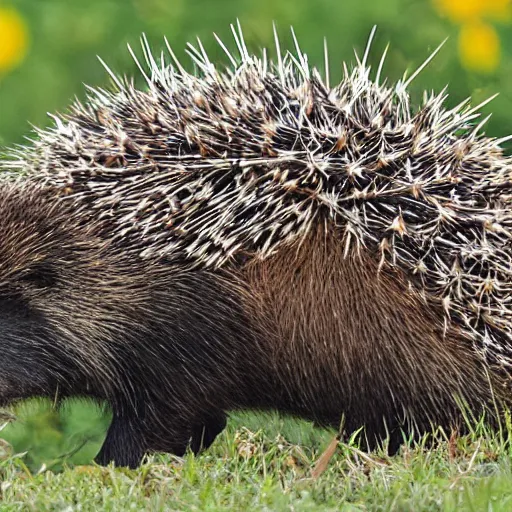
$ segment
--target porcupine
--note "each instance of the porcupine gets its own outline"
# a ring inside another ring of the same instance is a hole
[[[369,450],[386,437],[397,447],[403,435],[423,434],[435,426],[449,428],[462,422],[463,410],[494,424],[510,402],[511,326],[511,217],[506,206],[510,192],[510,160],[499,146],[503,141],[480,135],[479,110],[465,102],[450,110],[445,105],[446,93],[426,95],[420,108],[411,109],[407,86],[417,73],[391,87],[380,81],[383,58],[374,78],[367,63],[368,51],[334,88],[310,65],[304,52],[282,54],[277,40],[277,62],[249,54],[240,30],[233,30],[240,58],[227,53],[233,67],[220,71],[210,62],[202,46],[188,48],[199,73],[188,74],[168,47],[173,62],[157,64],[143,39],[148,71],[139,66],[148,84],[144,91],[109,71],[115,85],[111,90],[91,89],[85,103],[76,102],[67,114],[54,117],[54,127],[39,131],[31,146],[17,149],[6,165],[18,178],[3,180],[0,190],[0,297],[2,316],[0,394],[2,404],[30,396],[87,396],[109,402],[114,416],[97,461],[137,467],[146,452],[165,451],[182,455],[189,446],[195,452],[210,445],[225,425],[227,412],[238,409],[273,409],[337,427],[343,415],[346,433],[364,427],[364,441]]]

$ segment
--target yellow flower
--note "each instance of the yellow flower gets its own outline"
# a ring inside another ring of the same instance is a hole
[[[509,0],[491,0],[487,5],[487,12],[488,16],[496,20],[503,21],[510,21],[512,18],[512,2]]]
[[[464,67],[471,70],[483,72],[491,72],[495,70],[499,63],[500,55],[500,43],[499,38],[495,30],[492,26],[481,21],[474,21],[462,25],[458,41],[460,58]]]
[[[446,16],[456,23],[464,23],[479,18],[485,17],[502,21],[508,21],[511,17],[511,4],[510,0],[434,0],[434,4],[439,13]]]
[[[485,11],[485,0],[435,0],[434,3],[437,9],[441,14],[445,15],[453,21],[456,22],[462,22],[468,19],[481,16]]]
[[[20,15],[15,9],[7,7],[0,7],[0,73],[11,69],[20,63],[26,54],[28,39],[26,24]]]

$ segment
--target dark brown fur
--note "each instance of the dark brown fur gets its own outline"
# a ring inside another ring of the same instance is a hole
[[[475,414],[493,408],[492,388],[501,389],[497,377],[488,377],[482,362],[474,354],[469,344],[452,328],[445,336],[441,313],[408,289],[401,275],[379,272],[377,261],[362,249],[358,256],[343,256],[343,240],[334,229],[320,228],[302,242],[286,248],[262,261],[254,260],[217,271],[181,269],[179,265],[133,258],[111,245],[108,236],[92,218],[76,214],[75,204],[57,201],[51,191],[27,184],[3,185],[0,192],[0,401],[4,404],[31,396],[87,396],[109,402],[114,418],[97,461],[136,467],[146,452],[156,450],[183,454],[188,445],[196,452],[210,444],[225,425],[227,412],[237,408],[275,409],[309,418],[319,423],[337,426],[344,414],[348,432],[364,425],[370,448],[390,431],[397,443],[400,430],[421,432],[433,425],[451,426],[461,420],[455,396],[463,397]]]
[[[446,334],[442,312],[432,304],[428,304],[409,289],[401,274],[379,271],[378,261],[363,249],[357,254],[344,257],[344,239],[332,229],[321,228],[298,247],[291,247],[262,262],[254,262],[247,266],[244,278],[249,283],[248,308],[256,304],[258,328],[265,332],[263,353],[269,357],[267,364],[280,384],[280,393],[275,398],[273,406],[335,427],[339,425],[343,412],[348,433],[364,425],[370,447],[389,433],[395,435],[394,443],[400,442],[403,430],[420,434],[437,425],[448,427],[463,423],[460,406],[464,401],[473,415],[478,416],[487,409],[488,417],[494,414],[494,402],[505,399],[504,384],[496,375],[489,376],[484,363],[476,355],[469,341],[463,338],[453,325]]]

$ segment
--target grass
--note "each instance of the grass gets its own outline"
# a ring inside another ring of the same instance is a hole
[[[420,511],[429,510],[512,511],[512,451],[508,441],[480,426],[470,436],[460,437],[439,435],[433,447],[427,448],[427,437],[421,443],[405,445],[397,456],[389,457],[383,452],[364,454],[352,443],[340,443],[325,470],[317,479],[310,478],[314,463],[333,439],[334,432],[314,428],[311,424],[272,415],[240,414],[232,418],[226,430],[206,453],[196,457],[191,454],[182,459],[166,455],[152,455],[138,471],[111,467],[103,468],[92,464],[71,466],[65,457],[59,466],[53,465],[51,471],[43,462],[37,469],[31,451],[19,455],[5,442],[0,445],[0,511],[20,510],[113,511],[146,510],[214,511],[235,510],[267,511],[344,510]],[[95,450],[101,441],[95,439],[92,443]],[[36,443],[33,452],[43,448]]]

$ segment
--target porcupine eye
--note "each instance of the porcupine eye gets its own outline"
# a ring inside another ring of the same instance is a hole
[[[50,263],[39,263],[22,273],[19,277],[19,282],[28,284],[40,289],[52,287],[56,284],[56,274]]]

